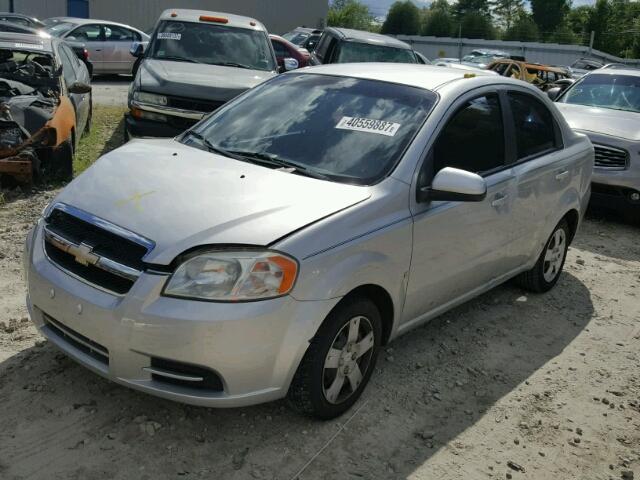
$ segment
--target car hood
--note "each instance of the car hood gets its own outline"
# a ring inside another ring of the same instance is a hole
[[[225,102],[277,74],[272,72],[231,67],[183,62],[152,59],[148,58],[141,63],[138,80],[140,89],[147,92]]]
[[[104,156],[67,186],[55,200],[80,209],[156,242],[156,246],[146,258],[147,262],[166,265],[185,250],[202,245],[221,244],[268,245],[300,228],[367,199],[370,195],[369,188],[315,179],[235,160],[183,145],[175,140],[161,139],[157,140],[134,140]]]
[[[640,114],[632,112],[587,106],[562,103],[556,103],[556,105],[563,115],[570,127],[574,129],[586,132],[592,132],[627,139],[633,141],[640,141],[640,130],[637,126],[640,119]]]

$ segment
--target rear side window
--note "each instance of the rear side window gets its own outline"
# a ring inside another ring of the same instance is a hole
[[[476,173],[484,173],[505,165],[505,151],[503,121],[498,94],[488,94],[469,101],[459,110],[448,123],[436,141],[434,148],[434,174],[446,167],[452,167]]]
[[[510,92],[508,95],[510,107],[513,115],[516,139],[517,155],[518,160],[542,153],[553,149],[557,147],[556,136],[555,121],[549,109],[537,99],[527,94],[522,93]]]
[[[101,29],[99,25],[86,25],[76,28],[68,37],[72,37],[79,41],[102,41],[101,34]]]
[[[130,30],[117,26],[113,25],[105,26],[105,37],[106,41],[134,41],[135,39],[134,32]]]

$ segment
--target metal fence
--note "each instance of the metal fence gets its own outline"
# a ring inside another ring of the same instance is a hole
[[[474,39],[443,37],[414,36],[398,35],[397,38],[410,44],[414,49],[430,59],[435,59],[439,57],[449,57],[460,58],[475,49],[487,49],[504,51],[514,55],[520,55],[525,57],[527,61],[553,65],[569,65],[579,58],[587,57],[601,60],[605,63],[623,63],[635,66],[640,66],[640,59],[626,59],[614,56],[595,49],[590,50],[589,46],[546,43]]]

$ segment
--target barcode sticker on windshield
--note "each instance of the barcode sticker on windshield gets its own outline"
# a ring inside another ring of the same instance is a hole
[[[159,32],[157,36],[158,39],[173,40],[181,40],[181,33],[165,32]]]
[[[343,116],[335,128],[340,129],[357,131],[370,133],[374,133],[393,137],[401,126],[401,124],[392,122],[358,117],[349,117]]]
[[[20,43],[15,43],[15,48],[28,48],[42,50],[44,49],[44,46],[41,44]]]

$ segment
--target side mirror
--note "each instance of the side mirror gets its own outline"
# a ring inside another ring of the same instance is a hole
[[[76,81],[76,82],[72,83],[68,88],[69,93],[74,94],[83,94],[90,93],[92,89],[93,88],[89,85],[85,83]]]
[[[546,91],[548,97],[553,101],[555,101],[558,97],[562,91],[564,89],[561,87],[553,87]]]
[[[294,58],[285,58],[284,61],[284,71],[290,71],[299,68],[299,62]]]
[[[130,50],[130,54],[133,56],[138,58],[142,56],[144,52],[144,44],[138,42],[134,42]]]
[[[445,167],[436,174],[430,187],[424,187],[419,190],[417,194],[417,201],[421,203],[434,200],[472,202],[482,201],[486,197],[487,189],[486,182],[480,175],[467,171],[450,167]]]

